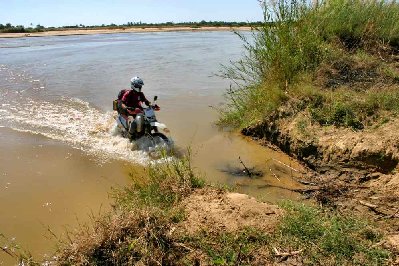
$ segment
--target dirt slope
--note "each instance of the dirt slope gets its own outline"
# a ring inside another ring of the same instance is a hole
[[[278,115],[257,125],[243,130],[243,134],[254,138],[264,145],[272,145],[300,160],[309,168],[311,180],[319,184],[319,189],[312,193],[321,203],[328,204],[345,209],[362,213],[366,213],[378,221],[390,224],[388,231],[398,232],[399,224],[399,119],[395,118],[380,126],[358,131],[334,127],[323,127],[309,123],[305,132],[297,124],[305,118],[301,113],[294,117],[280,118]]]

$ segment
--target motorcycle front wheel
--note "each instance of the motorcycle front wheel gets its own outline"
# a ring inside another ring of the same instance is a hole
[[[152,146],[156,149],[166,150],[169,151],[172,145],[172,143],[169,138],[164,135],[165,134],[158,132],[154,132],[156,133],[151,133]]]
[[[169,138],[168,138],[163,134],[159,132],[156,132],[151,134],[152,142],[152,147],[149,151],[149,153],[150,157],[154,159],[158,159],[166,155],[170,156],[169,155],[174,152],[172,152],[173,147],[172,143]]]

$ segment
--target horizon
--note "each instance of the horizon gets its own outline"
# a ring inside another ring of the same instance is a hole
[[[45,0],[40,1],[28,0],[15,0],[3,3],[3,7],[0,11],[0,24],[6,25],[8,22],[14,26],[35,27],[37,24],[45,27],[56,27],[80,25],[89,26],[97,26],[114,24],[119,25],[130,23],[160,24],[171,22],[176,24],[181,23],[188,23],[192,22],[197,23],[202,21],[211,22],[223,21],[224,22],[255,22],[263,20],[263,13],[258,0],[220,0],[216,1],[208,0],[204,0],[200,2],[193,0],[115,0],[105,0],[100,2],[92,0],[81,1],[77,0],[63,0],[59,1]]]
[[[163,25],[168,26],[169,24],[176,25],[202,24],[204,22],[204,26],[211,26],[207,24],[220,23],[226,24],[221,26],[225,26],[228,24],[232,24],[237,23],[237,24],[242,23],[250,24],[255,23],[262,23],[262,21],[208,21],[201,20],[203,21],[193,21],[171,22],[163,22],[159,23],[147,22],[149,23],[143,22],[127,22],[120,24],[107,24],[89,25],[77,24],[73,25],[53,26],[44,27],[44,26],[39,24],[37,25],[30,25],[26,26],[24,25],[16,24],[8,23],[10,22],[4,23],[0,22],[0,25],[5,26],[9,24],[13,27],[18,27],[22,26],[25,28],[34,28],[37,26],[47,28],[80,27],[84,28],[99,27],[107,27],[118,26],[116,27],[124,26],[131,27],[143,25],[146,26],[161,26],[159,25],[165,26]]]

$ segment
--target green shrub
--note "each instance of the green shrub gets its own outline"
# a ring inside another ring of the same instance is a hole
[[[372,48],[382,43],[387,43],[397,48],[397,42],[399,35],[399,6],[397,2],[393,1],[367,1],[357,0],[353,1],[343,0],[332,0],[328,1],[324,1],[320,9],[321,35],[326,39],[330,41],[338,37],[349,49],[361,47],[368,48]]]
[[[380,233],[371,227],[365,222],[333,212],[319,209],[301,204],[295,204],[287,201],[283,206],[286,211],[279,228],[279,234],[276,239],[277,243],[282,247],[294,249],[303,249],[302,257],[307,264],[314,265],[318,265],[322,264],[329,265],[384,265],[390,256],[389,252],[374,246],[383,237]]]
[[[323,125],[332,125],[361,129],[377,117],[379,110],[396,110],[397,98],[365,93],[369,87],[373,88],[374,76],[379,76],[382,82],[387,76],[394,82],[398,80],[396,71],[388,66],[378,70],[381,54],[397,51],[399,36],[399,6],[397,2],[350,0],[332,0],[320,1],[318,5],[312,5],[309,1],[280,0],[272,2],[263,0],[264,24],[254,29],[250,37],[237,33],[244,43],[246,54],[242,59],[223,68],[223,76],[232,80],[232,85],[226,95],[228,103],[221,112],[220,125],[228,125],[236,127],[244,127],[262,120],[290,100],[305,98],[313,119]],[[299,84],[303,84],[303,78],[311,77],[307,85],[312,84],[323,66],[342,67],[342,69],[332,69],[338,87],[348,86],[344,94],[349,97],[345,99],[333,91],[333,96],[339,101],[328,100],[328,92],[315,86],[313,94],[319,93],[321,98],[309,97],[308,92],[304,93],[296,88]],[[378,109],[372,110],[375,105]],[[366,112],[361,108],[367,108]]]
[[[385,87],[387,88],[373,89],[363,92],[358,92],[349,90],[344,88],[334,91],[319,91],[316,93],[308,94],[306,101],[310,102],[307,107],[313,121],[323,125],[332,125],[346,127],[350,127],[356,130],[362,129],[373,124],[377,121],[385,119],[385,115],[389,112],[394,114],[399,112],[399,90],[394,87]]]
[[[203,187],[205,182],[194,173],[189,156],[180,159],[169,157],[164,157],[163,162],[150,164],[148,167],[148,176],[138,176],[133,173],[130,174],[132,182],[130,186],[121,191],[119,190],[114,191],[114,196],[118,206],[129,209],[136,208],[140,206],[157,207],[165,209],[172,207],[182,199],[182,198],[190,193],[192,189]]]

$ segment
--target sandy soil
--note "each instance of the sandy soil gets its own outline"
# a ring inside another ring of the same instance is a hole
[[[242,229],[246,227],[258,228],[264,232],[271,232],[274,230],[279,218],[282,214],[282,210],[276,206],[258,201],[254,198],[244,194],[234,193],[229,193],[208,188],[206,189],[198,190],[183,201],[183,205],[187,216],[185,220],[181,225],[181,229],[190,234],[194,234],[204,229],[211,232],[217,232],[222,231],[227,232],[231,232]]]
[[[219,190],[208,188],[197,190],[182,202],[186,215],[186,219],[182,222],[178,224],[173,233],[185,235],[194,235],[204,230],[210,233],[239,231],[247,227],[255,228],[263,232],[273,232],[283,214],[283,210],[276,206],[268,203],[259,202],[255,198],[239,193],[231,193]],[[395,255],[393,265],[399,265],[399,230],[395,227],[396,219],[385,217],[385,219],[391,219],[391,221],[384,221],[385,225],[389,224],[391,227],[388,234],[382,241],[377,244],[392,251]],[[342,198],[341,205],[347,204],[346,207],[352,206],[370,208],[359,203],[359,201],[364,202],[364,200],[348,197]],[[386,186],[381,187],[381,193],[392,193],[395,187],[392,187],[392,179],[398,181],[399,174],[396,178],[387,177]],[[273,265],[303,265],[294,257],[288,260],[274,263]],[[361,198],[362,193],[354,189],[353,194]],[[380,207],[376,197],[372,203],[377,205],[376,210]],[[381,199],[381,204],[386,203],[385,199]],[[266,253],[259,256],[270,257]],[[200,254],[194,254],[200,258]],[[269,261],[266,265],[271,265]],[[363,213],[368,210],[362,210]]]
[[[244,30],[250,30],[250,27],[241,27],[237,28],[225,27],[202,27],[198,28],[186,27],[144,27],[140,28],[132,28],[110,29],[77,29],[65,30],[51,31],[31,33],[0,33],[0,38],[12,38],[35,37],[58,36],[81,35],[107,34],[120,33],[127,33],[150,32],[161,32],[184,31],[230,31],[235,29]]]

